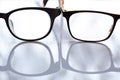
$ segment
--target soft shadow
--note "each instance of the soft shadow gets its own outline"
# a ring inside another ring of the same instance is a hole
[[[56,72],[59,71],[59,62],[55,62],[53,58],[52,53],[50,49],[46,44],[39,42],[23,42],[18,44],[11,50],[7,63],[7,65],[5,66],[0,66],[0,71],[10,71],[16,74],[24,76],[41,76],[51,74]],[[41,70],[39,73],[39,69]],[[44,59],[45,57],[46,59],[46,60]],[[38,67],[35,66],[37,65]],[[29,62],[26,62],[27,61]],[[31,67],[32,66],[34,67]],[[41,68],[43,69],[40,69]]]
[[[89,74],[97,74],[101,73],[114,72],[120,72],[120,68],[116,68],[114,65],[112,57],[112,55],[111,51],[109,47],[103,44],[99,43],[92,43],[82,42],[79,42],[72,44],[69,49],[66,59],[63,59],[62,57],[62,63],[63,69],[64,67],[67,71],[68,70],[80,73]]]

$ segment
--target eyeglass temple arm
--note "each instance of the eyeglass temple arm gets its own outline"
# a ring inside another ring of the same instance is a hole
[[[60,0],[61,7],[64,8],[64,0]],[[46,3],[47,5],[48,0],[43,0],[43,5],[46,6]]]
[[[48,1],[49,0],[43,0],[42,5],[44,7],[45,7]],[[38,1],[40,0],[37,0],[36,3],[38,6],[41,6],[40,2]]]
[[[64,10],[64,0],[59,0],[60,6],[64,12],[65,11],[67,10]],[[43,6],[45,7],[48,1],[49,0],[43,0]]]
[[[61,8],[63,12],[64,12],[68,11],[64,9],[64,0],[59,0],[59,8]]]
[[[43,0],[43,6],[47,6],[46,5],[48,1],[49,0]]]
[[[46,4],[47,4],[48,0],[43,0],[44,7]],[[64,5],[64,0],[61,0],[61,4],[63,8]]]
[[[48,0],[43,0],[43,5],[45,6],[47,4]],[[62,8],[64,5],[64,0],[60,0],[61,2]]]

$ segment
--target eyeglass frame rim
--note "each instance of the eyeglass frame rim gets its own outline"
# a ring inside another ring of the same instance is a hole
[[[63,18],[64,16],[67,20],[67,23],[69,32],[72,37],[73,38],[80,41],[87,42],[99,42],[107,40],[109,37],[110,39],[110,37],[112,34],[115,28],[117,22],[120,17],[120,15],[119,14],[115,14],[106,12],[99,11],[89,10],[80,10],[72,11],[68,11],[64,10],[63,13]],[[113,25],[111,26],[111,30],[109,34],[106,38],[99,40],[93,40],[95,41],[89,40],[85,40],[79,39],[73,36],[72,31],[71,33],[69,21],[71,16],[72,15],[76,13],[79,13],[80,11],[81,13],[84,12],[97,13],[107,15],[113,18]]]
[[[60,9],[48,8],[32,7],[23,7],[25,8],[20,8],[12,10],[6,13],[0,13],[0,18],[3,18],[4,19],[8,29],[12,35],[16,38],[20,40],[27,41],[35,41],[40,40],[44,38],[49,35],[53,27],[54,22],[55,18],[61,14],[61,10]],[[19,36],[15,35],[13,31],[10,29],[9,20],[10,15],[15,12],[23,10],[31,10],[29,9],[34,10],[40,10],[44,11],[49,15],[51,22],[49,31],[42,37],[35,39],[28,39],[20,38]],[[54,14],[54,15],[53,16],[53,14]]]

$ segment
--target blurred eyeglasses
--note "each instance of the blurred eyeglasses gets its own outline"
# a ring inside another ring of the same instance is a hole
[[[26,41],[35,40],[39,40],[44,38],[51,32],[53,24],[55,18],[61,14],[62,11],[63,15],[63,18],[64,16],[67,20],[68,28],[70,33],[73,38],[82,41],[97,42],[106,40],[107,39],[110,37],[115,27],[117,21],[120,17],[120,15],[109,13],[97,11],[80,10],[78,11],[67,11],[63,9],[64,0],[63,0],[61,1],[60,1],[62,5],[60,8],[35,8],[37,7],[22,8],[11,11],[7,13],[0,13],[0,18],[4,18],[8,27],[9,31],[17,38],[23,40],[28,40]],[[44,0],[43,3],[45,5],[46,5],[48,0]]]

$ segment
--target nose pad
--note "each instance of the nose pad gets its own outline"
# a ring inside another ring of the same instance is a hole
[[[9,26],[12,32],[14,33],[14,25],[12,20],[9,20]]]

